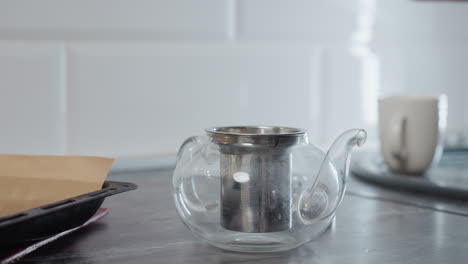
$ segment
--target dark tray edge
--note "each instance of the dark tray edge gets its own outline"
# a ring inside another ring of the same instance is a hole
[[[5,228],[10,225],[13,225],[20,222],[24,221],[25,219],[43,216],[59,211],[66,207],[70,207],[79,205],[85,203],[100,199],[120,193],[125,192],[132,190],[137,189],[137,185],[132,183],[127,182],[109,181],[105,181],[102,189],[96,191],[73,197],[68,198],[60,201],[12,214],[6,216],[0,217],[0,228]]]
[[[468,190],[461,189],[451,186],[441,186],[425,180],[423,175],[407,175],[403,176],[398,174],[395,174],[388,170],[384,171],[379,171],[373,163],[374,166],[365,166],[362,162],[373,162],[373,160],[368,157],[374,156],[369,154],[365,157],[361,156],[361,160],[354,162],[351,168],[351,175],[360,180],[366,182],[395,190],[410,192],[414,192],[457,200],[461,200],[465,201],[468,200]],[[458,150],[449,152],[459,152]],[[378,155],[375,152],[374,155]]]

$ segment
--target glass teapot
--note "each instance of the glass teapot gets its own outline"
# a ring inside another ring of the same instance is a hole
[[[359,129],[348,130],[338,137],[326,154],[308,142],[307,134],[304,130],[286,127],[247,126],[243,127],[219,127],[206,129],[206,136],[189,137],[182,145],[178,153],[176,166],[173,176],[173,193],[178,214],[186,226],[196,235],[206,240],[213,245],[227,250],[247,252],[267,252],[289,250],[315,238],[329,226],[344,195],[349,168],[351,151],[354,146],[361,146],[366,140],[366,131]]]

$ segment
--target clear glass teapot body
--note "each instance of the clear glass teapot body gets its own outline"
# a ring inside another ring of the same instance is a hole
[[[222,127],[206,129],[207,135],[188,138],[179,150],[176,167],[173,177],[173,193],[177,211],[185,225],[196,235],[206,240],[215,246],[229,250],[248,252],[268,252],[292,249],[316,237],[328,227],[344,194],[349,167],[349,160],[352,147],[364,143],[367,134],[362,130],[349,130],[341,135],[326,154],[308,142],[306,133],[300,129],[280,127]]]

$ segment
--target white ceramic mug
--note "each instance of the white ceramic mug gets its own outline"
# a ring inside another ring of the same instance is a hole
[[[384,97],[379,99],[379,133],[381,149],[384,159],[389,168],[395,171],[406,173],[417,174],[423,173],[432,163],[437,163],[442,153],[443,147],[443,135],[446,126],[447,106],[447,98],[444,94],[439,96],[396,96]]]

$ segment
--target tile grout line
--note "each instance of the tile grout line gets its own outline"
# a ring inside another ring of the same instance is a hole
[[[239,5],[237,0],[227,0],[226,5],[226,36],[229,42],[234,42],[239,39],[238,38],[239,32],[238,33],[239,28],[238,26],[239,16]]]

